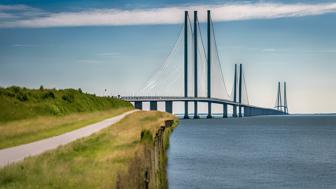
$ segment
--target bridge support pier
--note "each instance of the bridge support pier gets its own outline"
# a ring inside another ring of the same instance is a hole
[[[184,119],[189,119],[188,110],[188,101],[185,101],[184,105],[185,107]]]
[[[150,110],[157,110],[157,101],[150,101]]]
[[[142,110],[142,102],[140,101],[135,101],[134,104],[135,108],[138,109]]]
[[[237,106],[236,105],[232,105],[233,107],[233,115],[231,116],[236,117],[237,117]]]
[[[212,111],[211,102],[208,102],[208,112],[207,119],[213,118],[212,117],[212,112],[211,109]]]
[[[223,118],[227,118],[228,116],[228,112],[227,114],[228,110],[227,104],[223,104]]]
[[[173,102],[171,101],[166,101],[165,104],[165,111],[169,113],[173,113]]]
[[[198,114],[198,105],[197,101],[194,101],[194,119],[199,119],[200,118]]]
[[[244,109],[244,117],[249,117],[250,115],[250,108],[245,106]]]
[[[242,108],[243,108],[240,104],[238,107],[239,111],[239,115],[238,113],[239,117],[243,117],[242,114]]]

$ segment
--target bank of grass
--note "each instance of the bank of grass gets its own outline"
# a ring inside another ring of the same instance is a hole
[[[76,141],[70,144],[61,147],[56,150],[45,153],[39,156],[28,158],[22,162],[0,169],[0,188],[97,188],[116,188],[118,184],[118,180],[122,180],[125,175],[135,174],[135,169],[130,170],[130,164],[135,164],[138,166],[152,162],[140,162],[145,153],[143,150],[146,143],[150,142],[149,135],[155,136],[159,128],[163,125],[165,120],[176,120],[176,118],[170,114],[161,112],[135,112],[119,122],[91,136]],[[131,182],[140,176],[136,175],[128,178],[127,182]],[[143,137],[146,141],[141,141],[141,131]],[[136,157],[140,161],[134,161]],[[140,185],[139,188],[144,188]]]
[[[50,137],[62,134],[88,125],[105,119],[110,118],[130,110],[130,107],[126,107],[124,108],[117,108],[109,110],[86,113],[76,113],[59,117],[61,116],[44,116],[36,117],[29,119],[7,122],[0,124],[0,149],[15,146],[22,144],[28,143]]]
[[[134,108],[130,103],[122,100],[110,97],[100,97],[90,94],[83,93],[79,88],[78,90],[70,89],[59,90],[53,89],[45,89],[42,87],[39,89],[30,89],[13,86],[6,88],[0,88],[0,149],[27,143],[64,133],[104,119],[112,117]]]
[[[31,118],[42,116],[62,116],[74,113],[87,112],[93,112],[107,110],[124,107],[133,107],[130,103],[122,100],[110,97],[99,97],[95,95],[85,93],[80,89],[65,89],[61,90],[51,89],[44,89],[41,85],[40,89],[30,89],[14,86],[6,88],[0,88],[0,124],[9,121],[14,121]]]

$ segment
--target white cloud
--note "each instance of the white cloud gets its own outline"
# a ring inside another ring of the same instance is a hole
[[[31,7],[24,5],[0,5],[0,11],[17,11],[31,9]]]
[[[68,12],[50,13],[38,14],[19,19],[7,21],[0,23],[0,27],[29,27],[33,28],[46,27],[59,27],[82,26],[102,26],[107,25],[111,26],[122,25],[162,24],[173,24],[182,23],[185,10],[193,11],[194,10],[198,10],[200,15],[199,17],[201,21],[205,21],[206,10],[212,10],[212,17],[214,21],[228,21],[237,20],[260,19],[267,19],[287,17],[294,17],[316,15],[336,12],[336,3],[304,4],[305,3],[293,4],[269,3],[241,3],[239,4],[203,5],[191,6],[180,6],[163,8],[145,9],[120,10],[118,9],[93,9],[74,12]],[[0,11],[6,9],[6,6],[0,6]],[[21,9],[28,9],[27,6],[22,5]],[[31,10],[35,8],[30,8]]]

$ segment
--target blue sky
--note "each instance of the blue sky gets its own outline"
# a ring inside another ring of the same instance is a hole
[[[162,1],[98,1],[87,0],[81,1],[44,1],[40,0],[26,1],[0,0],[0,86],[18,85],[37,88],[41,85],[52,88],[79,88],[102,95],[106,87],[113,94],[129,94],[141,88],[153,72],[160,67],[174,45],[182,24],[184,9],[198,9],[200,20],[205,19],[205,10],[210,7],[213,11],[217,41],[224,74],[229,90],[232,85],[233,65],[240,62],[244,64],[250,102],[256,105],[271,107],[275,104],[276,82],[285,80],[288,84],[288,100],[291,112],[336,112],[336,100],[332,97],[336,96],[336,1]]]

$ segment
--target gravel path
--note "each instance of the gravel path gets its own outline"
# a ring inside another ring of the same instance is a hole
[[[122,114],[102,121],[97,123],[92,124],[82,128],[56,136],[48,138],[34,142],[13,147],[7,148],[0,150],[0,167],[2,167],[12,163],[20,161],[27,157],[37,155],[42,153],[46,151],[54,149],[62,145],[64,145],[80,138],[88,136],[105,128],[119,121],[129,114],[130,114],[138,110],[133,110]]]

